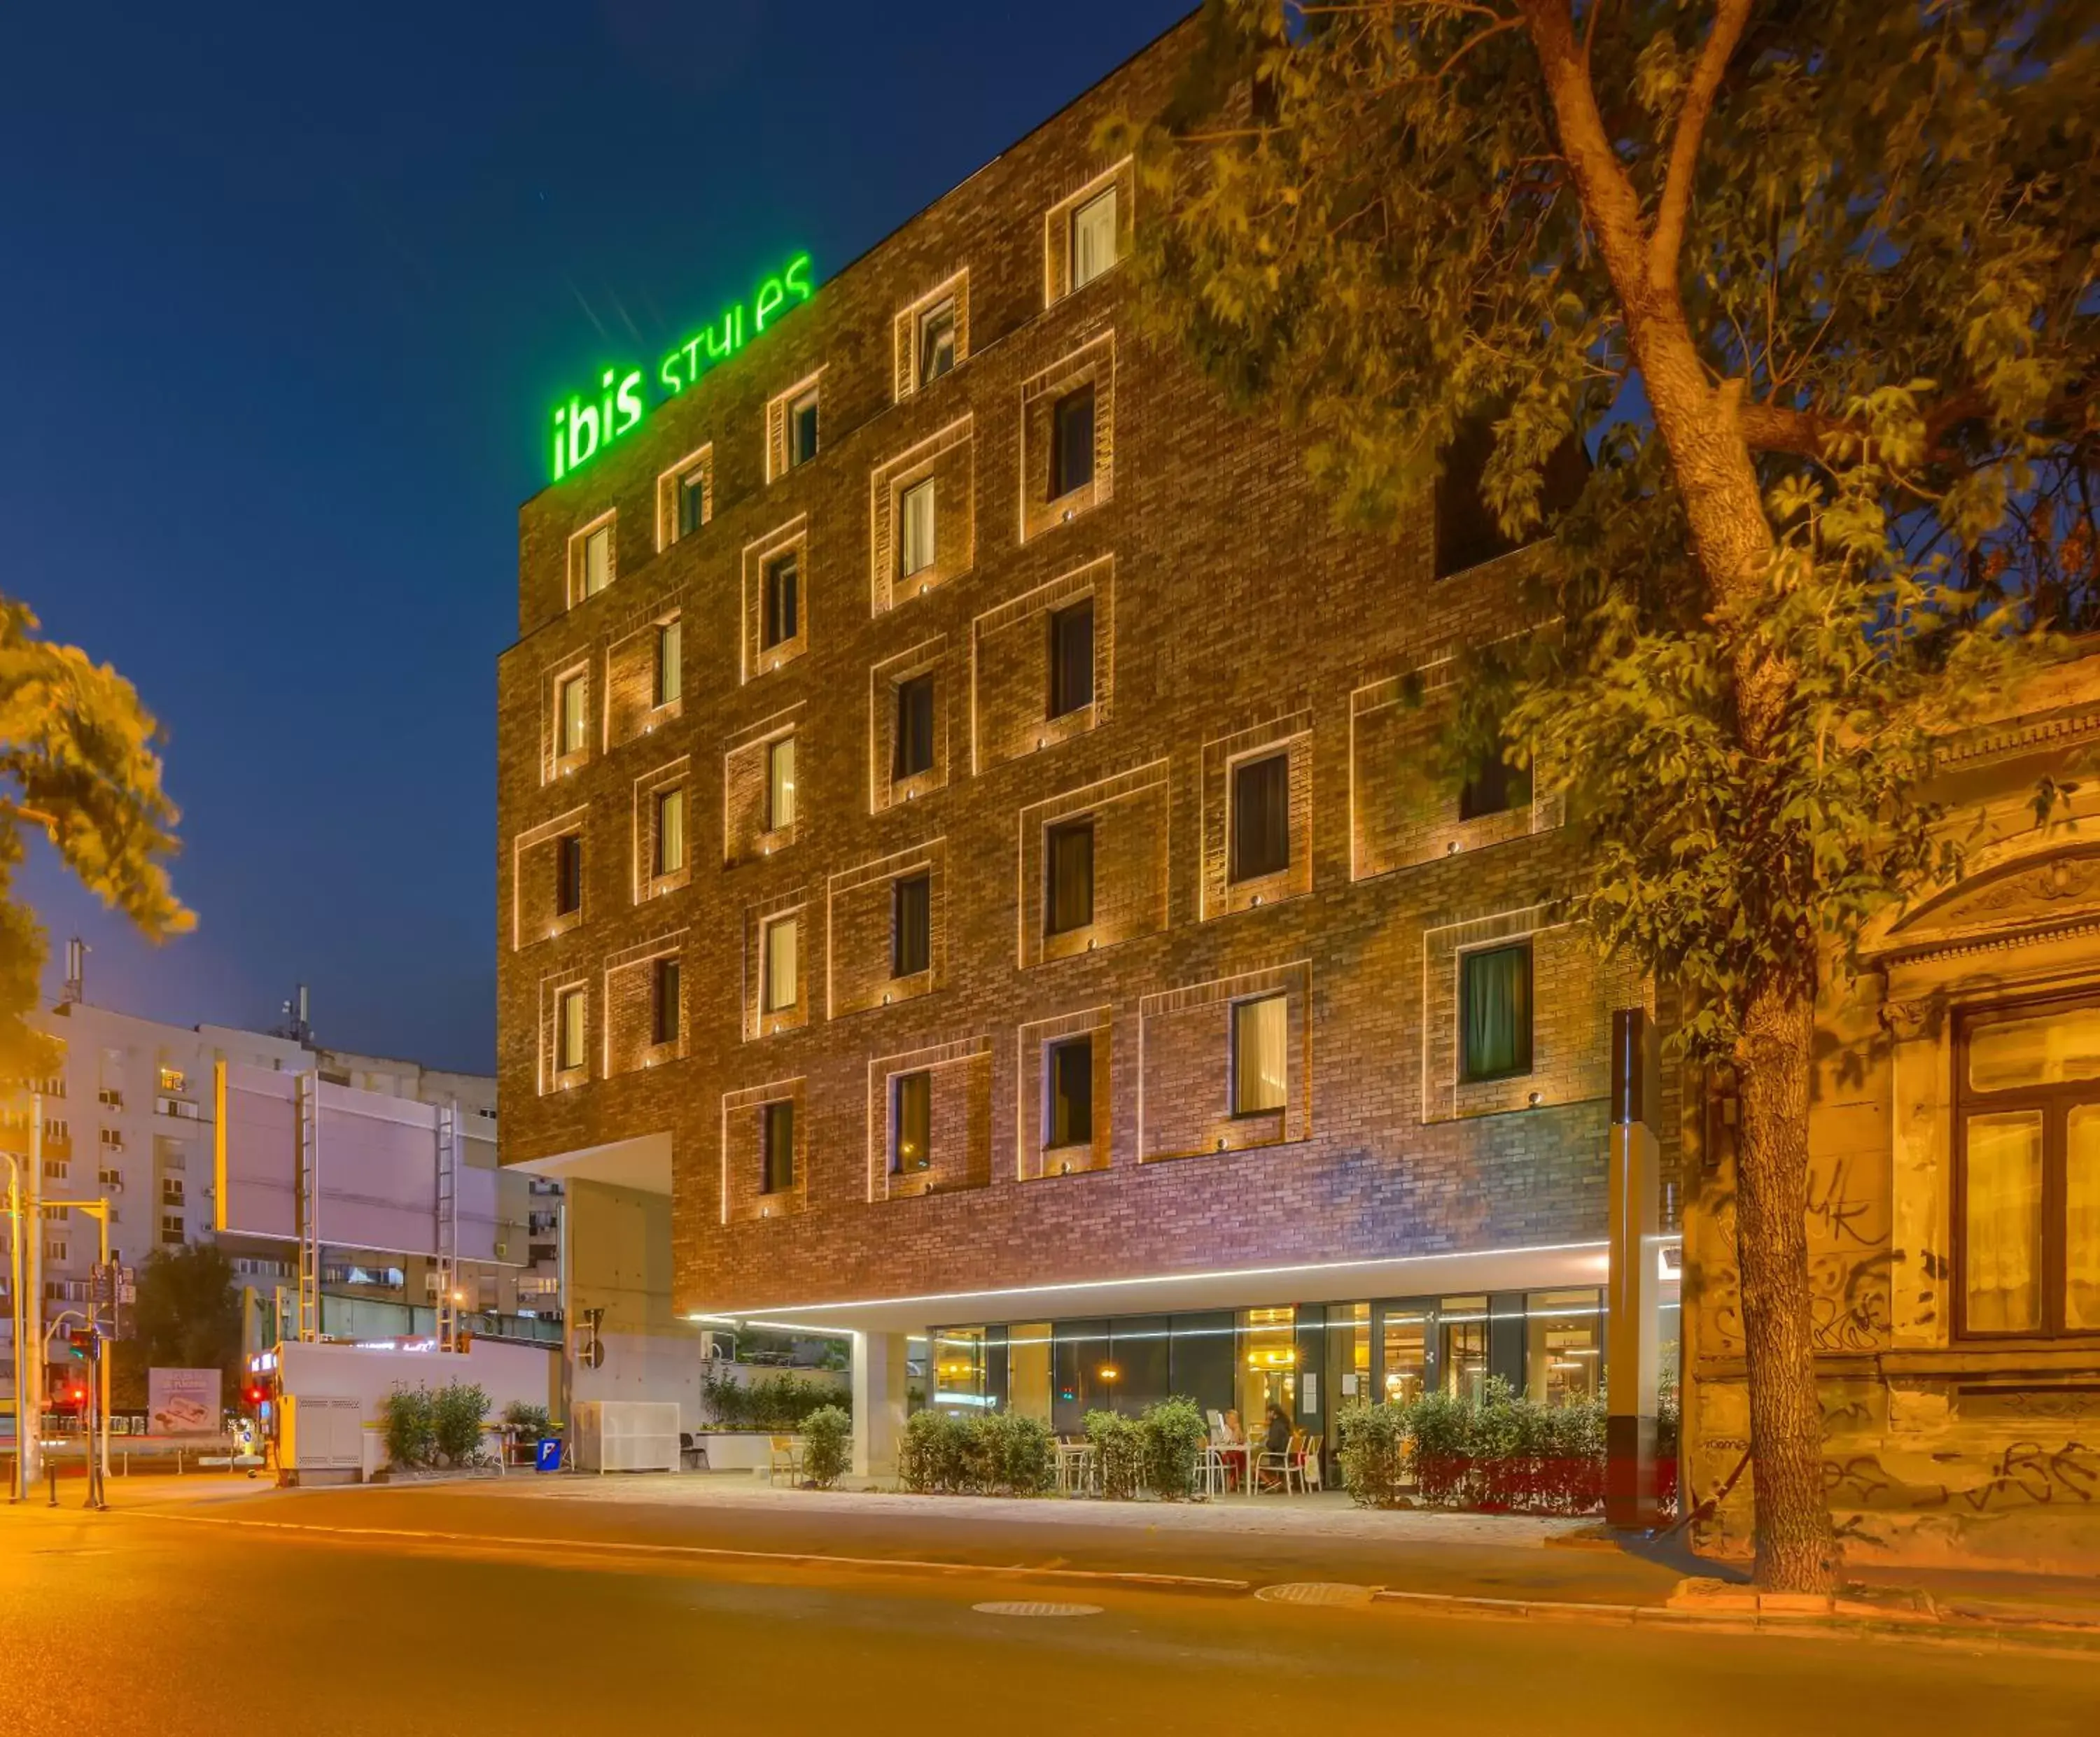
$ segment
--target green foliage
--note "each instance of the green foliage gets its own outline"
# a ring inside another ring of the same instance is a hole
[[[806,1381],[783,1373],[758,1378],[746,1386],[727,1375],[707,1375],[703,1378],[703,1393],[713,1421],[721,1428],[787,1432],[801,1431],[810,1414],[825,1406],[846,1406],[846,1395],[833,1383]]]
[[[1095,1474],[1101,1494],[1110,1499],[1126,1500],[1135,1497],[1147,1482],[1149,1461],[1147,1438],[1138,1421],[1111,1411],[1094,1410],[1085,1414],[1084,1432],[1093,1453]]]
[[[808,1414],[803,1422],[803,1469],[807,1478],[818,1489],[830,1489],[850,1467],[852,1452],[852,1417],[848,1411],[834,1404],[820,1406]]]
[[[439,1390],[431,1402],[431,1433],[435,1450],[449,1466],[460,1466],[471,1463],[480,1453],[482,1423],[490,1410],[492,1401],[479,1385],[452,1382]]]
[[[220,1369],[226,1373],[224,1391],[229,1399],[238,1389],[241,1339],[239,1295],[230,1259],[217,1248],[208,1245],[188,1244],[153,1250],[138,1270],[135,1302],[129,1315],[132,1334],[148,1366]]]
[[[195,917],[175,899],[165,865],[178,848],[174,831],[179,812],[161,788],[158,727],[128,681],[77,648],[53,644],[38,637],[38,620],[24,605],[0,596],[0,1075],[13,1080],[41,1076],[56,1065],[55,1047],[27,1025],[24,1016],[38,1004],[46,937],[32,911],[12,896],[14,876],[25,857],[24,828],[37,828],[82,884],[155,941],[192,928]]]
[[[1346,1407],[1338,1416],[1339,1460],[1344,1487],[1361,1506],[1389,1507],[1397,1505],[1406,1482],[1409,1436],[1407,1407],[1392,1403],[1370,1404],[1361,1401]]]
[[[1354,1405],[1341,1413],[1339,1458],[1344,1486],[1359,1506],[1395,1506],[1410,1480],[1419,1499],[1427,1505],[1561,1513],[1588,1513],[1601,1501],[1605,1453],[1605,1405],[1600,1399],[1549,1406],[1513,1392],[1506,1380],[1489,1379],[1477,1402],[1433,1391],[1410,1402]]]
[[[1043,1493],[1055,1480],[1055,1440],[1046,1424],[1009,1411],[987,1411],[965,1417],[939,1409],[915,1412],[907,1421],[899,1453],[899,1479],[912,1492],[1033,1496]]]
[[[396,1470],[411,1470],[435,1464],[438,1451],[435,1404],[429,1389],[421,1386],[412,1389],[397,1385],[387,1397],[383,1406],[383,1433],[390,1466]]]
[[[1542,527],[1548,462],[1572,436],[1587,439],[1595,468],[1555,541],[1507,571],[1544,630],[1470,655],[1454,756],[1532,758],[1595,857],[1572,907],[1600,939],[1691,992],[1683,1041],[1701,1058],[1741,1060],[1748,1012],[1762,995],[1812,994],[1827,951],[1846,961],[1878,913],[1959,870],[1962,851],[1925,788],[1936,735],[2005,699],[2056,631],[2100,625],[2100,346],[2090,246],[2100,216],[2086,109],[2100,73],[2100,34],[2077,0],[1957,0],[1927,7],[1858,0],[1757,12],[1717,77],[1703,124],[1682,130],[1715,9],[1648,2],[1579,10],[1579,49],[1564,10],[1390,0],[1344,7],[1210,0],[1200,60],[1165,112],[1114,123],[1109,143],[1134,149],[1157,221],[1140,226],[1136,258],[1151,323],[1178,339],[1236,402],[1271,405],[1308,434],[1309,467],[1351,523],[1401,529],[1425,510],[1425,490],[1463,429],[1493,428],[1481,494],[1509,538]],[[1569,131],[1577,97],[1595,104],[1597,154]]]
[[[1195,1493],[1200,1457],[1208,1441],[1208,1427],[1202,1408],[1193,1400],[1176,1395],[1146,1407],[1136,1422],[1143,1442],[1146,1484],[1154,1493],[1167,1499],[1185,1499]]]
[[[547,1408],[523,1401],[511,1401],[501,1413],[501,1422],[517,1433],[518,1439],[527,1444],[537,1442],[552,1434],[552,1421]]]

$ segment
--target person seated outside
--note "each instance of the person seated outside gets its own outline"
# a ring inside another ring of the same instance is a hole
[[[1267,1408],[1266,1426],[1262,1449],[1264,1457],[1287,1455],[1293,1444],[1293,1426],[1288,1415],[1279,1404],[1272,1402]],[[1283,1482],[1282,1474],[1272,1468],[1264,1470],[1261,1475],[1261,1488],[1277,1488]]]

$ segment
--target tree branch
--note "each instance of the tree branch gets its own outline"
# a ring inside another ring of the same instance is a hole
[[[1674,280],[1704,131],[1727,64],[1745,29],[1753,0],[1719,0],[1714,21],[1676,122],[1661,201],[1649,252],[1648,270],[1651,282],[1659,286]]]

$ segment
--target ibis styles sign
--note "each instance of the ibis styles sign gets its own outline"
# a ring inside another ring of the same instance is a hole
[[[657,364],[655,390],[660,401],[691,387],[707,370],[735,354],[782,313],[810,298],[814,287],[810,256],[804,252],[792,258],[779,271],[763,280],[748,299],[725,308],[719,319],[664,355]],[[642,369],[607,368],[592,395],[572,395],[553,409],[551,447],[554,479],[558,482],[640,424],[648,410],[648,388]]]

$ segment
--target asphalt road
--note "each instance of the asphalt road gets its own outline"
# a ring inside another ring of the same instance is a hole
[[[1478,1733],[1583,1737],[1912,1730],[2092,1734],[2100,1724],[2100,1661],[1853,1643],[1426,1617],[1383,1609],[1303,1608],[1233,1598],[861,1571],[751,1568],[402,1536],[373,1541],[228,1528],[135,1511],[107,1515],[0,1510],[0,1732],[179,1737],[246,1728],[363,1737],[501,1730],[564,1734],[880,1733],[953,1730],[1079,1737],[1109,1733]],[[1096,1604],[1098,1614],[1058,1617],[985,1615],[975,1603],[1014,1599]]]

